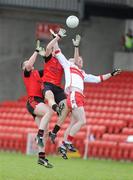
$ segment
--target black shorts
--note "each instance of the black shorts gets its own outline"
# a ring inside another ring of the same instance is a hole
[[[37,105],[42,102],[43,103],[44,103],[44,99],[40,97],[36,96],[32,96],[30,97],[29,97],[26,105],[27,109],[31,115],[35,118],[36,116],[34,113],[34,112],[36,105]]]
[[[60,87],[48,82],[45,82],[44,85],[43,94],[45,98],[45,95],[46,91],[51,90],[53,92],[55,100],[55,101],[58,105],[60,102],[61,101],[67,98],[66,97],[66,96],[63,89],[61,88]]]

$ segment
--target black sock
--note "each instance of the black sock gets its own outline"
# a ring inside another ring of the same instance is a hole
[[[57,104],[53,104],[52,107],[52,109],[56,112],[58,105]]]
[[[38,155],[39,158],[43,158],[44,160],[45,156],[45,152],[39,152]]]
[[[43,137],[44,131],[45,130],[40,129],[39,128],[38,133],[37,135]]]
[[[55,126],[52,132],[56,134],[58,134],[56,133],[60,130],[60,126],[56,125]]]

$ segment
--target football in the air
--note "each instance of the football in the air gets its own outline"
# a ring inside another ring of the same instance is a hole
[[[66,21],[66,25],[70,28],[76,28],[79,24],[79,18],[77,16],[73,15],[72,15],[68,17],[67,17]]]

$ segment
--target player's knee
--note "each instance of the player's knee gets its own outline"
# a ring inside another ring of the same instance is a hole
[[[49,134],[47,130],[44,130],[44,138],[47,139],[49,135]]]
[[[50,99],[54,98],[54,96],[52,92],[53,91],[48,90],[50,91],[46,91],[45,95],[45,99],[49,100]]]
[[[83,124],[84,127],[86,125],[86,121],[84,121]]]
[[[83,126],[84,122],[83,124],[83,121],[81,121],[79,122],[80,126]]]
[[[80,120],[81,126],[85,126],[86,124],[86,120],[82,120],[81,122]]]
[[[50,108],[46,110],[48,111],[47,112],[46,111],[47,115],[52,116],[53,114],[52,108],[51,110]]]

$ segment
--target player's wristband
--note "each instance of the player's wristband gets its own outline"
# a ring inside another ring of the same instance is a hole
[[[58,38],[63,38],[58,34],[56,34],[60,37]]]
[[[53,39],[56,37],[53,33],[52,35]]]
[[[111,74],[111,76],[115,76],[113,75],[118,71],[113,71]]]
[[[78,48],[80,46],[75,46],[73,47]]]
[[[38,49],[34,50],[38,53],[39,53],[39,50]]]
[[[111,76],[113,76],[113,72],[112,71]]]

